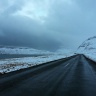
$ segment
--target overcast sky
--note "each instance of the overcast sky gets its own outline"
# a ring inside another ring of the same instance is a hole
[[[27,46],[39,49],[50,50],[54,50],[59,49],[62,45],[64,48],[71,49],[76,49],[83,41],[92,36],[96,35],[96,0],[0,0],[0,45],[4,45],[23,46]]]

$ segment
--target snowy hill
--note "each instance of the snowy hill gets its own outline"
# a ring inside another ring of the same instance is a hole
[[[83,54],[88,58],[96,62],[96,36],[89,38],[81,44],[78,48],[77,53]]]
[[[25,47],[16,47],[10,46],[12,47],[8,46],[7,47],[5,46],[0,46],[0,54],[47,54],[52,53],[48,51],[44,51],[31,48]]]
[[[87,54],[91,53],[96,54],[96,36],[89,38],[81,44],[78,48],[77,53],[89,53]]]

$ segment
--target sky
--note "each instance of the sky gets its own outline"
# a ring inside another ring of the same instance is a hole
[[[82,42],[88,38],[96,35],[96,0],[0,0],[0,45],[17,46],[21,46],[30,47],[38,49],[54,51],[59,49],[60,48],[71,49],[75,50]]]

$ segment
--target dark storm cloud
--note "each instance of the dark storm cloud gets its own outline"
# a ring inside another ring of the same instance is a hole
[[[53,50],[53,51],[57,49],[58,47],[59,45],[60,47],[60,42],[57,41],[51,38],[51,37],[49,38],[46,34],[42,36],[43,35],[36,35],[39,33],[37,32],[44,31],[41,26],[36,23],[36,22],[29,19],[25,17],[26,18],[19,17],[14,18],[10,16],[2,16],[0,19],[0,28],[2,31],[1,30],[0,43],[2,45],[10,45],[17,46],[15,45],[20,46],[27,46],[35,48],[49,50]]]
[[[30,12],[30,16],[36,14],[33,16],[37,18],[31,18],[23,15],[25,14],[23,11],[22,15],[15,15],[13,14],[18,13],[27,2],[26,1],[28,0],[13,0],[14,1],[6,0],[0,0],[0,8],[2,9],[0,15],[0,44],[6,45],[23,46],[29,46],[35,48],[50,50],[54,50],[59,48],[60,46],[64,46],[64,48],[68,48],[73,49],[78,47],[80,43],[81,43],[87,38],[91,36],[94,36],[96,32],[96,15],[95,10],[96,12],[96,5],[95,7],[96,2],[95,0],[41,0],[41,2],[46,1],[45,4],[48,1],[49,1],[48,7],[49,7],[47,16],[46,17],[41,17],[42,13],[45,14],[42,10],[43,10],[43,7],[40,14],[37,12],[40,12],[40,10],[38,11],[39,8],[36,9],[33,14],[33,12],[28,11],[26,14],[28,13],[28,16]],[[40,0],[34,1],[36,0],[29,0],[27,1],[34,5],[34,4],[39,2]],[[44,22],[42,23],[39,21],[37,20],[42,19],[43,18]],[[29,6],[28,4],[29,9],[31,9]],[[34,9],[32,5],[32,9]],[[37,17],[39,16],[39,19]],[[45,7],[44,10],[46,9]]]
[[[14,3],[14,4],[10,6],[11,5],[9,4],[13,2],[8,2],[7,0],[4,1],[0,1],[3,4],[1,5],[5,7],[7,6],[6,10],[4,10],[0,16],[0,43],[1,45],[5,45],[22,46],[27,46],[35,48],[49,50],[53,50],[53,51],[57,49],[58,48],[60,48],[57,46],[60,46],[60,42],[59,42],[55,40],[50,37],[47,36],[49,35],[43,34],[42,35],[42,31],[47,31],[45,30],[44,29],[42,25],[37,22],[36,21],[24,16],[15,16],[9,15],[14,13],[19,10],[21,9],[19,8],[22,8],[24,2],[22,2],[23,0],[21,2],[18,0],[16,1],[19,1]]]

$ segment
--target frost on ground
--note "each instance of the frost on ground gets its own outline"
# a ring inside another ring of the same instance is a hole
[[[87,58],[91,59],[91,60],[96,62],[96,53],[86,53],[84,54]]]
[[[18,58],[4,59],[0,60],[0,72],[1,74],[8,73],[9,72],[18,70],[30,67],[34,66],[48,62],[56,60],[63,58],[67,57],[65,56],[70,56],[74,54],[66,55],[62,54],[64,55],[61,54],[53,54],[55,55],[42,56],[34,57],[30,57]]]

